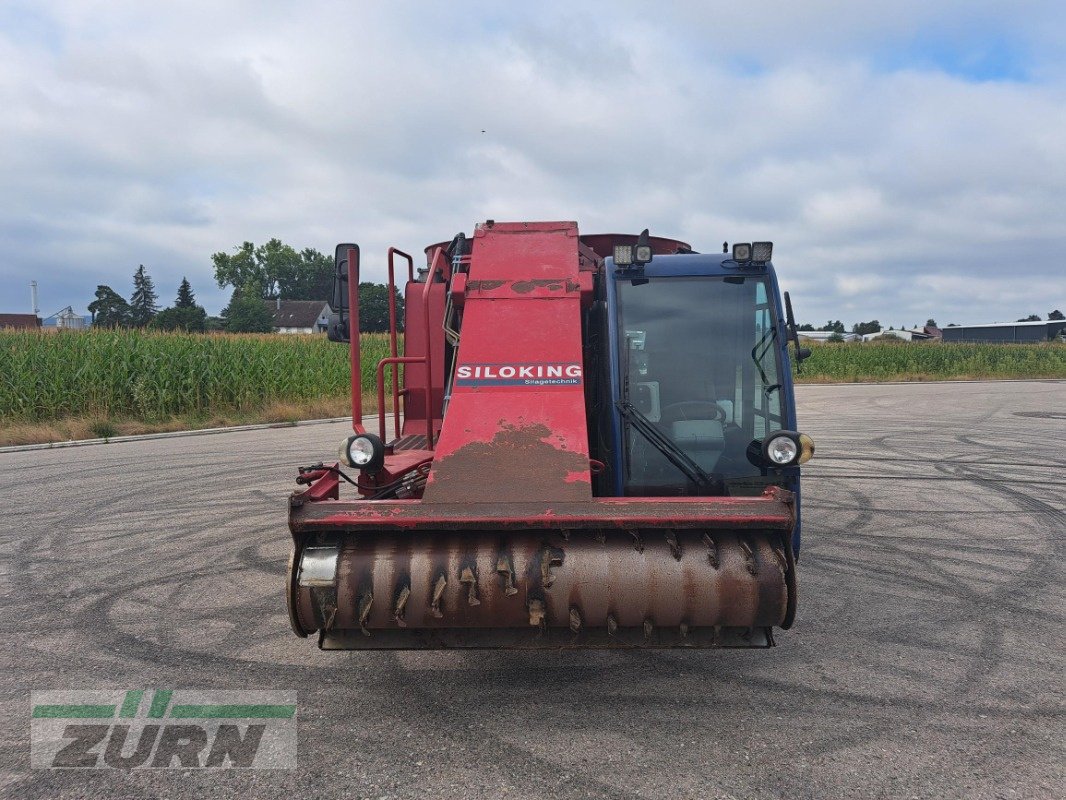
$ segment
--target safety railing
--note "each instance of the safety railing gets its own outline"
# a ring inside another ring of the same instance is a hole
[[[395,433],[399,436],[398,385],[398,367],[402,364],[425,364],[426,373],[424,390],[425,400],[427,450],[434,450],[434,416],[432,398],[433,388],[432,327],[430,323],[430,299],[432,287],[438,273],[442,275],[447,264],[442,247],[438,247],[434,251],[422,294],[424,335],[424,356],[398,356],[396,338],[396,319],[394,275],[394,254],[408,259],[409,281],[413,279],[413,259],[408,254],[391,247],[389,251],[390,328],[390,357],[380,360],[377,367],[376,378],[378,404],[379,432],[383,442],[385,438],[385,422],[384,385],[386,368],[392,366],[394,370],[392,383],[393,393]]]

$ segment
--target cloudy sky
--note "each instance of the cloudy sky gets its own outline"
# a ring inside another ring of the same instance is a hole
[[[801,321],[880,319],[886,325],[1007,320],[1066,307],[1066,16],[1059,2],[918,0],[875,2],[396,2],[0,0],[0,312],[29,311],[29,281],[38,280],[43,315],[70,304],[82,313],[100,282],[128,296],[135,266],[145,263],[166,303],[185,274],[211,314],[229,299],[213,282],[210,253],[273,237],[329,252],[338,240],[360,241],[369,279],[383,279],[383,252],[391,244],[414,250],[485,220],[575,219],[585,232],[653,230],[712,252],[723,242],[771,238],[784,288],[791,289]]]

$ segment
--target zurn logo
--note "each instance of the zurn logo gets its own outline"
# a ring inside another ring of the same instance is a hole
[[[165,769],[251,768],[288,769],[296,767],[296,692],[288,691],[146,690],[112,691],[55,691],[33,692],[31,720],[31,764],[32,768]]]

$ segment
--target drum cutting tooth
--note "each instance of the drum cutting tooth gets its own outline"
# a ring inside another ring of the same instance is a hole
[[[498,559],[496,570],[503,578],[503,584],[504,594],[508,596],[515,595],[518,591],[514,584],[514,574],[508,558],[501,555]]]
[[[554,582],[554,577],[551,572],[551,567],[556,566],[560,566],[563,562],[562,550],[549,546],[545,546],[542,552],[541,563],[541,578],[542,586],[546,588],[550,587]]]
[[[754,551],[750,542],[744,537],[739,537],[738,541],[743,552],[747,571],[754,576],[758,574],[758,566],[755,558]]]
[[[480,605],[480,601],[478,597],[477,590],[476,576],[473,570],[469,567],[464,567],[461,573],[460,582],[468,586],[468,601],[469,605],[474,606]]]
[[[443,573],[439,575],[433,590],[430,609],[433,616],[439,618],[443,617],[443,613],[440,608],[441,599],[447,584],[447,579]]]
[[[570,628],[573,633],[577,633],[581,630],[582,620],[579,609],[575,606],[571,606],[569,610],[569,624]]]
[[[682,622],[680,625],[680,634],[681,638],[687,638],[689,631],[689,627],[687,623]]]
[[[544,627],[545,623],[546,608],[543,600],[538,599],[530,600],[529,607],[529,617],[530,625],[536,627]]]
[[[396,599],[394,611],[394,618],[398,625],[402,626],[406,626],[404,619],[406,605],[411,593],[410,587],[405,584],[400,590]]]
[[[643,628],[645,639],[650,638],[652,634],[654,629],[654,625],[650,619],[645,619],[643,623]]]
[[[668,545],[675,560],[681,560],[682,556],[682,551],[675,531],[667,531],[665,534],[665,538]]]
[[[773,545],[772,550],[781,570],[782,574],[787,574],[789,569],[787,558],[782,548],[776,545]]]
[[[613,636],[617,629],[617,622],[614,616],[609,614],[607,617],[607,630],[609,635]]]
[[[702,540],[708,548],[708,560],[712,568],[718,569],[720,564],[718,553],[718,547],[714,538],[709,533],[703,533]]]
[[[370,632],[366,625],[367,620],[368,620],[373,602],[373,596],[370,592],[361,596],[359,603],[359,609],[358,616],[360,628],[365,636],[370,636]]]

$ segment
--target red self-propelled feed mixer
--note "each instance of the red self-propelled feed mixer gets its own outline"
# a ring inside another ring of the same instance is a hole
[[[358,323],[359,247],[339,245],[330,339],[350,342],[354,434],[341,443],[341,463],[303,467],[289,505],[294,544],[287,587],[291,624],[300,637],[316,632],[322,649],[494,647],[652,647],[771,646],[774,627],[789,628],[796,608],[795,560],[799,546],[799,466],[814,453],[811,439],[797,432],[788,343],[797,339],[787,296],[782,306],[768,242],[734,244],[730,253],[699,254],[683,242],[641,234],[580,235],[574,222],[488,223],[427,249],[425,269],[400,250],[388,251],[390,299],[394,297],[396,259],[407,265],[401,356],[395,305],[391,306],[391,356],[377,365],[378,430],[361,426],[361,372]],[[393,439],[386,436],[386,379],[391,377]]]

